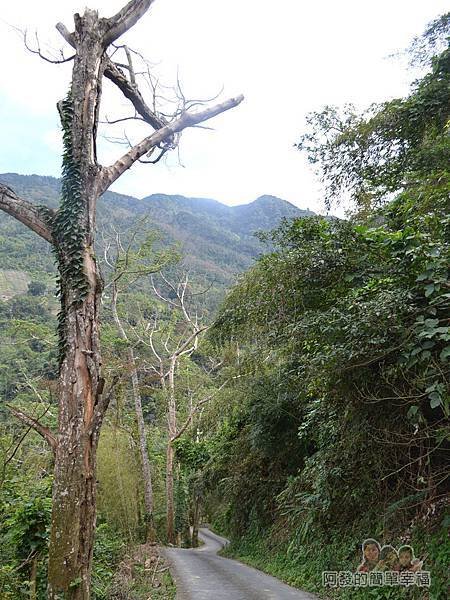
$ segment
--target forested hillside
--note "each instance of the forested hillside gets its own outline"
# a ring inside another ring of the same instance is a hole
[[[0,599],[48,599],[49,555],[60,542],[51,539],[51,512],[55,519],[55,456],[63,435],[57,423],[68,418],[70,432],[102,406],[106,406],[99,434],[97,465],[85,476],[97,505],[92,571],[82,564],[78,572],[92,575],[92,586],[80,577],[65,578],[62,597],[73,599],[147,600],[175,598],[174,584],[157,545],[197,548],[202,522],[232,541],[223,552],[326,600],[445,600],[448,596],[450,343],[450,13],[434,20],[412,46],[411,56],[423,69],[407,95],[359,110],[350,105],[325,107],[308,116],[306,130],[299,134],[295,152],[303,152],[319,176],[329,211],[344,201],[350,210],[346,219],[320,217],[269,195],[246,205],[228,207],[214,201],[156,194],[139,199],[108,192],[99,200],[95,253],[86,241],[80,251],[78,231],[68,217],[68,264],[84,294],[86,263],[95,255],[104,275],[91,294],[98,294],[98,320],[82,321],[86,295],[67,305],[67,288],[58,283],[64,313],[55,297],[55,254],[64,277],[66,255],[40,239],[8,216],[1,217],[0,326]],[[78,196],[76,165],[69,164],[61,181],[47,177],[1,174],[0,181],[35,204],[59,209],[55,214],[39,208],[52,237],[61,235],[59,218]],[[98,324],[102,353],[94,405],[89,393],[83,405],[93,410],[69,416],[68,404],[61,403],[61,391],[81,384],[85,364],[92,370],[98,346],[85,350],[84,341]],[[206,552],[197,553],[199,572],[186,572],[189,579],[209,585],[205,572],[217,562]],[[77,489],[67,484],[56,500],[84,506]],[[60,378],[69,355],[81,347],[70,378]],[[78,331],[77,344],[65,338],[67,313]],[[91,457],[88,451],[69,464],[84,465]],[[218,569],[224,592],[236,582],[223,578]],[[244,586],[253,599],[261,592]]]
[[[263,196],[246,205],[227,206],[214,200],[155,194],[139,199],[107,191],[98,206],[98,228],[111,232],[113,227],[118,231],[125,232],[136,227],[139,222],[144,223],[146,231],[152,227],[160,231],[165,244],[177,244],[184,258],[186,268],[191,269],[217,292],[210,295],[210,302],[219,302],[225,288],[233,282],[237,274],[248,268],[264,247],[253,234],[261,230],[266,231],[272,229],[281,219],[313,214],[307,210],[302,210],[287,202],[271,196]],[[0,265],[0,295],[8,296],[14,294],[18,280],[37,278],[51,282],[46,274],[55,273],[54,260],[48,245],[11,218],[3,217],[0,223]],[[32,202],[54,208],[58,204],[61,182],[57,178],[26,175],[0,174],[0,181],[7,185]],[[21,271],[16,274],[7,271]],[[101,238],[97,242],[101,247]]]

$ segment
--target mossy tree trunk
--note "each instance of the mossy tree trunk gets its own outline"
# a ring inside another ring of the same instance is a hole
[[[59,404],[58,441],[55,451],[55,462],[51,532],[48,573],[48,598],[56,598],[61,593],[72,599],[89,599],[95,522],[95,509],[96,453],[100,428],[106,406],[102,398],[101,360],[99,338],[99,313],[102,284],[93,250],[96,203],[100,193],[96,155],[96,135],[101,89],[104,49],[103,39],[105,32],[96,12],[88,10],[81,16],[75,18],[76,29],[73,35],[77,51],[74,61],[71,90],[66,100],[59,106],[64,132],[65,151],[61,207],[53,220],[52,229],[58,262],[61,303],[60,322],[60,350],[61,354]]]
[[[15,218],[52,245],[58,262],[61,309],[59,317],[60,352],[59,407],[58,432],[53,432],[22,411],[13,409],[13,414],[45,438],[53,451],[55,464],[48,574],[48,599],[89,600],[96,513],[96,454],[100,429],[108,402],[108,395],[103,394],[104,381],[101,374],[101,359],[99,339],[99,315],[102,281],[94,253],[96,202],[109,186],[139,159],[156,147],[166,150],[175,146],[175,135],[185,128],[202,122],[239,104],[243,97],[233,98],[194,114],[178,110],[170,122],[153,111],[145,102],[130,71],[128,79],[107,54],[108,47],[139,20],[154,0],[131,0],[112,18],[100,18],[95,10],[86,9],[83,15],[74,14],[75,29],[72,33],[60,22],[56,28],[74,50],[73,56],[61,62],[73,61],[72,83],[67,98],[58,104],[64,133],[64,154],[61,203],[57,211],[35,205],[20,197],[8,187],[0,183],[0,209]],[[141,119],[154,130],[109,167],[100,167],[96,154],[96,137],[103,75],[107,76],[130,101]]]

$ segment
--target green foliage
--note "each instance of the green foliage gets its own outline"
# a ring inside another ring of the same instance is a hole
[[[448,265],[447,223],[438,212],[427,232],[421,219],[412,214],[401,230],[391,227],[390,205],[382,229],[335,221],[309,219],[287,224],[272,235],[279,246],[278,251],[261,259],[256,267],[229,296],[215,327],[215,337],[223,342],[235,339],[240,345],[239,370],[252,368],[256,373],[243,382],[241,402],[237,412],[237,424],[228,443],[231,472],[225,480],[227,493],[232,502],[235,524],[239,531],[256,516],[258,522],[269,523],[274,509],[271,498],[284,488],[278,499],[278,507],[306,537],[311,529],[334,527],[358,514],[367,496],[384,501],[410,486],[418,491],[430,489],[431,480],[439,479],[444,461],[442,420],[448,413],[448,361],[446,357],[449,329],[445,322],[448,306],[444,285],[436,291],[438,303],[427,293],[421,273],[436,255],[436,286],[443,275],[443,265]],[[421,456],[420,444],[416,443],[417,428],[423,432],[431,474],[420,470],[420,459],[411,462],[410,455]],[[366,449],[381,443],[397,449],[377,457]],[[394,444],[399,436],[406,441],[404,450]],[[377,481],[386,481],[386,488],[380,490]],[[387,522],[398,521],[398,511]]]
[[[154,547],[146,545],[142,545],[137,547],[124,557],[112,586],[109,587],[107,597],[111,600],[156,600],[174,600],[176,593],[175,585],[168,570],[160,568],[161,564],[160,559]],[[149,561],[151,565],[149,568]]]
[[[7,478],[3,480],[0,490],[0,596],[6,600],[14,600],[19,597],[25,597],[29,592],[29,583],[31,567],[31,561],[36,557],[38,564],[38,598],[43,600],[46,596],[46,575],[45,570],[50,523],[51,505],[51,478],[45,474],[40,478],[36,478],[29,465],[23,462],[21,472],[14,474],[9,468],[6,474]]]
[[[360,546],[365,533],[362,527],[359,532],[353,530],[349,532],[335,531],[327,538],[314,536],[309,538],[307,543],[300,544],[295,541],[295,532],[292,532],[293,542],[289,543],[278,538],[276,530],[250,531],[242,538],[238,539],[222,551],[222,555],[237,559],[279,578],[291,585],[316,592],[318,596],[331,600],[338,598],[342,600],[363,600],[367,598],[375,600],[445,600],[447,592],[444,572],[439,575],[433,570],[434,579],[430,591],[418,588],[403,589],[398,587],[354,588],[328,589],[324,592],[321,581],[323,571],[355,571],[361,559]],[[442,538],[442,533],[438,536],[428,537],[427,544],[421,547],[427,552],[434,553],[433,547],[437,540]],[[441,547],[441,555],[447,554]],[[398,539],[397,546],[402,543]]]
[[[115,530],[112,526],[105,523],[99,523],[96,530],[93,565],[92,586],[92,595],[94,600],[101,600],[110,598],[110,592],[114,579],[115,574],[119,561],[122,557],[126,547],[125,541],[120,531]]]
[[[188,547],[199,542],[195,538],[191,537],[190,526],[193,522],[194,514],[199,510],[204,493],[203,484],[200,473],[207,463],[211,454],[210,441],[206,439],[200,440],[198,435],[196,441],[186,433],[175,442],[176,459],[179,465],[176,482],[175,493],[175,530],[181,534],[182,543]]]
[[[141,524],[138,519],[143,510],[141,483],[139,472],[140,468],[136,450],[133,446],[133,439],[127,432],[116,427],[105,425],[102,430],[98,450],[98,511],[105,523],[119,533],[121,538],[129,543],[138,541],[141,531]]]
[[[28,293],[32,296],[42,296],[44,295],[46,291],[46,287],[45,283],[38,281],[31,281],[28,286]]]
[[[194,441],[190,436],[181,436],[174,444],[177,459],[183,466],[186,471],[196,471],[206,464],[210,457],[209,442],[208,440],[202,440]]]
[[[2,509],[9,515],[6,519],[4,525],[7,532],[6,537],[7,543],[11,543],[16,549],[18,559],[23,560],[28,558],[30,554],[37,553],[39,554],[46,550],[48,540],[51,508],[51,482],[50,478],[46,478],[37,485],[31,492],[28,498],[22,498],[22,502],[18,503],[14,500],[9,504],[8,499]]]
[[[55,343],[53,329],[54,317],[39,302],[36,298],[25,297],[13,299],[6,303],[0,303],[0,330],[1,336],[0,349],[0,393],[4,402],[12,402],[15,398],[30,401],[34,398],[27,381],[35,380],[39,377],[52,380],[56,377],[56,360]],[[17,311],[22,318],[14,319],[11,314],[11,310]],[[0,404],[0,415],[5,414],[5,409]]]
[[[85,247],[85,207],[81,190],[81,179],[80,168],[73,151],[73,130],[72,126],[74,111],[72,95],[70,91],[65,99],[60,104],[60,113],[63,132],[63,170],[60,206],[55,216],[50,220],[51,230],[56,242],[53,247],[58,263],[59,276],[57,280],[57,294],[61,300],[61,310],[58,315],[59,351],[61,365],[66,351],[66,322],[67,302],[76,305],[80,304],[86,297],[88,290],[88,284],[84,270],[83,254]]]
[[[423,34],[414,38],[409,50],[412,65],[418,65],[426,67],[429,66],[435,56],[440,54],[448,44],[450,24],[450,13],[448,12],[439,16],[428,24]]]
[[[433,559],[433,575],[430,590],[430,600],[445,600],[448,595],[448,566],[450,559],[450,547],[448,541],[448,533],[450,522],[450,515],[447,507],[441,520],[433,532],[431,532],[425,527],[418,527],[414,534],[413,543],[425,545],[428,555]]]
[[[45,323],[50,316],[47,307],[42,303],[40,299],[34,296],[16,296],[7,302],[1,303],[0,306],[0,318],[8,319],[11,316],[18,320],[31,320],[35,323]]]
[[[447,470],[450,356],[450,293],[449,140],[449,50],[433,58],[431,71],[414,84],[410,96],[374,107],[361,116],[348,107],[342,114],[330,107],[310,119],[311,128],[299,145],[320,168],[330,201],[349,191],[359,209],[350,221],[312,217],[286,222],[265,238],[275,249],[259,259],[228,294],[211,333],[211,338],[235,363],[228,368],[239,379],[228,402],[222,401],[223,416],[211,434],[211,457],[201,470],[210,509],[221,529],[236,540],[228,551],[297,585],[320,591],[320,571],[356,569],[362,540],[370,536],[395,545],[411,541],[437,581],[430,597],[443,598],[442,562],[447,553],[433,540],[443,538],[439,524]],[[335,595],[344,598],[424,598],[424,591],[378,590],[339,590]]]
[[[175,515],[175,532],[183,538],[183,536],[188,537],[189,531],[188,508],[189,510],[189,489],[187,475],[183,471],[179,470],[176,477],[174,493]],[[186,540],[182,539],[182,543]]]

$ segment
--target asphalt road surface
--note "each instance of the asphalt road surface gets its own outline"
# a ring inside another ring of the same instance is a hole
[[[177,586],[177,600],[308,600],[316,598],[311,594],[295,589],[270,576],[237,561],[221,557],[216,554],[228,541],[205,528],[201,528],[199,537],[205,544],[197,549],[164,548],[165,553],[170,565],[170,570]]]

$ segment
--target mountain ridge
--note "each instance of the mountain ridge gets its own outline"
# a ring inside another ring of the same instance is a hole
[[[115,229],[123,231],[135,226],[138,221],[145,219],[146,227],[160,230],[165,244],[179,244],[187,268],[210,284],[217,286],[217,301],[225,288],[230,286],[235,280],[237,275],[250,267],[256,257],[268,249],[254,234],[258,231],[267,231],[277,226],[282,219],[314,215],[311,211],[300,209],[287,201],[270,195],[263,195],[249,203],[230,206],[213,199],[154,193],[140,199],[129,195],[108,191],[99,199],[97,220],[100,230],[107,230],[113,221]],[[12,218],[4,214],[0,220],[0,270],[26,272],[34,279],[53,276],[54,272],[53,258],[48,244]],[[19,195],[36,204],[43,204],[53,208],[58,206],[60,190],[60,180],[51,176],[23,175],[12,173],[0,174],[0,181],[12,188]]]
[[[232,210],[239,209],[253,205],[257,205],[266,204],[271,201],[280,203],[302,213],[315,214],[308,209],[303,209],[298,207],[289,201],[274,195],[268,194],[264,194],[249,202],[244,202],[237,204],[230,205],[212,198],[200,196],[187,196],[183,194],[167,194],[163,192],[155,192],[140,198],[138,197],[109,190],[102,196],[107,196],[111,194],[115,196],[134,200],[140,202],[157,199],[172,199],[192,201],[203,204],[206,203]],[[57,177],[34,174],[23,174],[12,172],[0,173],[0,181],[9,186],[9,182],[16,183],[20,180],[31,181],[38,180],[42,183],[50,183],[52,187],[59,187],[61,179]]]

